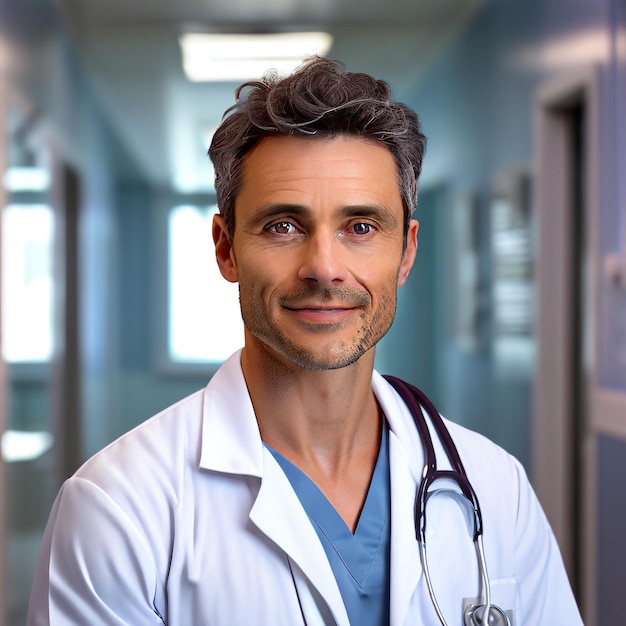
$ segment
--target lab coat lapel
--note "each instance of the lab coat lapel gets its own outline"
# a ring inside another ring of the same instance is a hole
[[[285,474],[269,451],[265,450],[263,477],[260,489],[250,515],[251,521],[268,537],[284,551],[298,567],[292,570],[305,619],[306,625],[321,624],[328,625],[328,621],[321,615],[307,583],[307,578],[327,603],[336,623],[340,626],[349,626],[348,616],[326,554],[314,528]]]
[[[390,452],[391,498],[391,565],[390,588],[390,626],[399,626],[405,623],[405,619],[411,600],[422,574],[418,544],[415,531],[415,517],[414,507],[417,485],[402,444],[394,434],[390,432],[389,446]]]
[[[372,381],[374,391],[389,425],[389,446],[391,493],[391,550],[390,593],[390,626],[400,626],[405,624],[411,603],[422,574],[418,543],[416,537],[414,508],[417,489],[421,477],[424,461],[423,447],[411,413],[396,391],[375,370]]]

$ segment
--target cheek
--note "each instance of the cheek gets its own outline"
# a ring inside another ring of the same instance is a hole
[[[257,262],[243,265],[239,265],[241,269],[240,274],[239,287],[241,300],[249,306],[262,307],[264,303],[268,300],[275,288],[276,282],[268,271],[268,264],[261,264]]]
[[[388,297],[388,293],[397,291],[398,285],[399,265],[395,264],[390,264],[383,266],[379,262],[373,261],[371,266],[361,271],[357,279],[375,298],[377,292]]]
[[[240,273],[242,277],[244,277],[248,285],[259,291],[261,286],[270,289],[291,283],[296,275],[297,264],[297,260],[285,254],[278,254],[276,251],[267,253],[262,249],[257,248],[255,254],[238,254]]]

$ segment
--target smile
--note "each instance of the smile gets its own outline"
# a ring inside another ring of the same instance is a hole
[[[308,306],[304,305],[305,306],[285,306],[286,309],[293,311],[311,311],[326,312],[341,311],[352,310],[357,307],[347,306],[333,306],[323,305],[319,306],[315,305]]]
[[[324,305],[308,305],[293,307],[295,306],[285,306],[284,309],[297,318],[304,321],[319,323],[336,323],[354,314],[358,307],[338,306],[330,306],[326,304]]]

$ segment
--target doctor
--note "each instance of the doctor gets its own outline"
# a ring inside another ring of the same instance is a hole
[[[416,256],[418,223],[411,219],[425,141],[414,112],[392,101],[386,84],[322,59],[312,59],[285,80],[271,76],[243,87],[211,145],[220,213],[212,225],[217,259],[223,277],[239,285],[246,346],[223,365],[207,387],[140,425],[91,459],[63,487],[56,500],[43,541],[32,594],[28,624],[45,625],[147,624],[244,626],[464,624],[464,607],[481,598],[481,579],[464,500],[456,485],[435,489],[428,499],[428,577],[423,570],[415,527],[415,503],[426,457],[411,411],[392,386],[373,369],[375,348],[394,320],[397,288],[405,284]],[[483,437],[446,422],[482,509],[484,551],[492,601],[515,626],[581,625],[555,540],[519,463]],[[432,435],[439,469],[450,467],[440,439]]]

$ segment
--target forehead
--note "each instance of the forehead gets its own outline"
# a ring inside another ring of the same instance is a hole
[[[246,155],[243,166],[242,186],[235,205],[247,205],[251,202],[258,204],[269,202],[314,202],[323,200],[328,203],[347,203],[360,202],[381,204],[401,208],[401,200],[395,161],[390,151],[384,144],[363,139],[358,137],[341,135],[333,138],[324,137],[276,136],[264,138]]]

